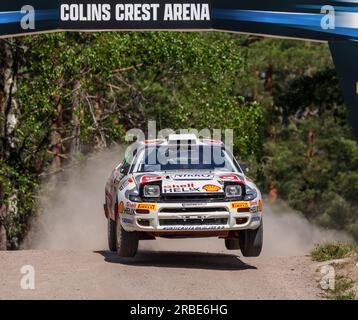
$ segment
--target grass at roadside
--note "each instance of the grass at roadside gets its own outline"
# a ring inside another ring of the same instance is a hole
[[[336,242],[334,243],[324,243],[316,245],[314,249],[311,252],[311,256],[314,261],[323,262],[327,261],[327,265],[330,265],[334,267],[334,289],[327,290],[324,295],[327,299],[342,300],[354,300],[357,298],[358,278],[358,245],[345,244]],[[344,259],[346,260],[339,260]]]
[[[335,289],[331,292],[329,292],[328,297],[328,298],[336,300],[355,300],[356,296],[354,288],[355,285],[354,280],[347,276],[342,274],[340,274],[336,276],[335,283]]]
[[[315,247],[311,252],[312,259],[319,262],[331,260],[336,259],[342,259],[351,256],[356,255],[358,252],[358,247],[354,245],[339,243],[340,242],[336,242],[334,243],[325,243],[317,245]]]

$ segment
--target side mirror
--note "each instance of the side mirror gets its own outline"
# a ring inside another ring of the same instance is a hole
[[[245,174],[249,173],[250,170],[249,170],[248,166],[244,164],[240,164],[240,166],[242,170]]]
[[[122,175],[124,175],[128,174],[129,168],[130,170],[130,165],[126,164],[122,165],[119,171]]]

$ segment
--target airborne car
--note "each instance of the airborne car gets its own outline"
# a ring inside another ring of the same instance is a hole
[[[215,237],[225,240],[225,245],[228,250],[241,250],[243,256],[250,257],[260,256],[263,241],[262,200],[260,191],[246,175],[223,142],[201,139],[191,134],[174,134],[165,139],[138,142],[130,155],[114,169],[106,185],[104,210],[108,223],[108,238],[110,251],[117,251],[121,257],[134,257],[137,252],[139,241],[160,238]]]

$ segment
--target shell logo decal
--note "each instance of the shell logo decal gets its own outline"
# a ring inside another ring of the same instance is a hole
[[[221,187],[220,187],[216,185],[210,184],[206,184],[208,185],[205,185],[201,188],[204,190],[208,192],[217,192],[221,190]]]

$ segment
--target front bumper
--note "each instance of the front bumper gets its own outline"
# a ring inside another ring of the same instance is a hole
[[[120,220],[123,227],[126,231],[159,232],[179,232],[228,231],[251,229],[256,229],[260,226],[262,217],[262,204],[261,200],[256,200],[252,201],[228,202],[192,203],[140,203],[128,202],[124,205],[124,209],[120,216]],[[148,213],[142,213],[144,209]]]

